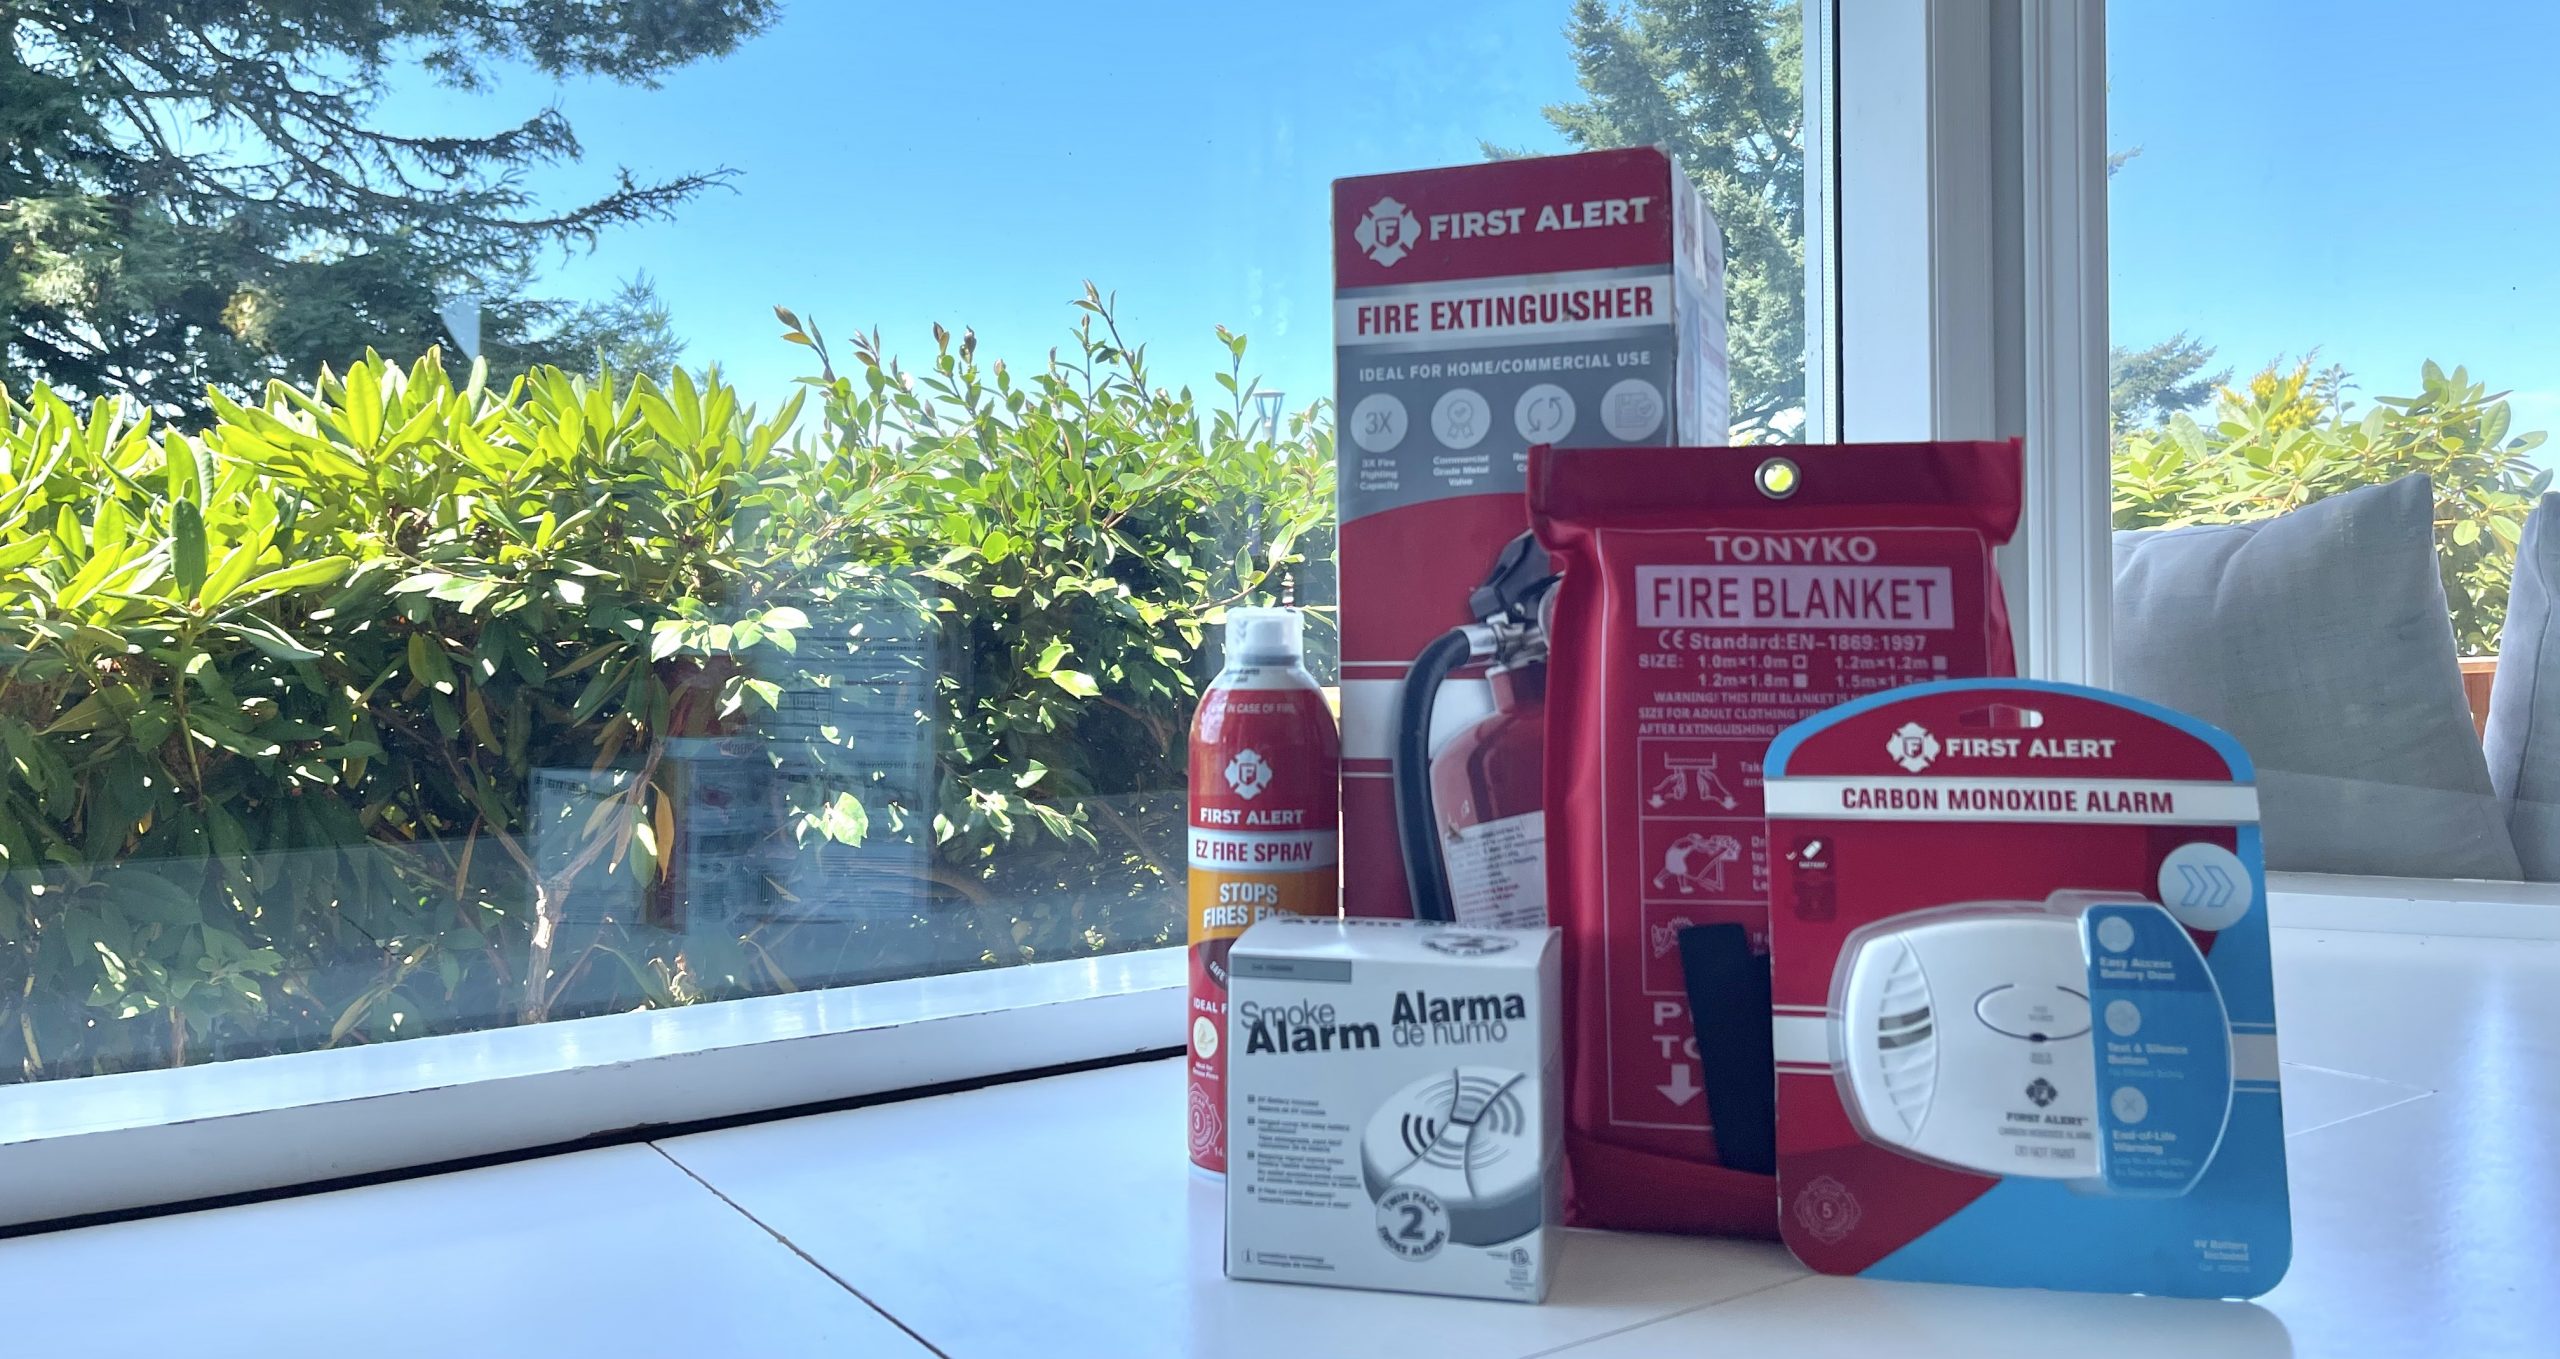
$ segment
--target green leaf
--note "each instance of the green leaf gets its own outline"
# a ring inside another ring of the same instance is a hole
[[[1053,670],[1046,677],[1070,694],[1080,698],[1089,698],[1098,695],[1100,691],[1098,684],[1090,675],[1080,671],[1068,670]]]
[[[478,579],[464,583],[455,589],[438,592],[441,596],[449,598],[466,614],[474,613],[495,593],[504,586],[505,582],[492,579]]]
[[[573,706],[570,717],[572,723],[584,723],[602,708],[627,677],[629,666],[606,666],[598,669],[580,693]]]
[[[116,715],[101,693],[93,693],[65,711],[50,724],[41,729],[41,734],[74,733],[94,730]]]
[[[269,592],[278,592],[335,583],[354,565],[352,559],[345,556],[329,556],[310,561],[278,568],[254,577],[244,583],[240,593],[252,595]]]
[[[207,541],[201,508],[192,500],[179,500],[174,507],[172,554],[173,568],[184,598],[194,599],[201,591],[207,575]]]
[[[687,646],[687,633],[690,625],[674,620],[662,620],[654,626],[650,648],[650,659],[654,662],[666,660]]]
[[[282,749],[277,743],[249,737],[231,728],[201,717],[193,717],[189,722],[196,737],[209,744],[243,756],[262,760],[272,758]]]
[[[270,658],[296,662],[323,659],[324,653],[298,641],[273,624],[252,619],[221,626],[218,630],[237,637]]]
[[[450,695],[454,690],[454,675],[449,661],[441,647],[422,632],[413,632],[408,640],[407,655],[412,675],[439,693]]]

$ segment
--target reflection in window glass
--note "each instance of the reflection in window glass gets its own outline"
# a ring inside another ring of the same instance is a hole
[[[1800,39],[1793,6],[1500,0],[1451,25],[1442,6],[1318,4],[1281,25],[1190,5],[1028,12],[969,27],[927,8],[727,0],[603,18],[466,3],[421,21],[374,6],[119,8],[113,18],[18,18],[0,95],[25,117],[0,193],[11,249],[0,265],[0,855],[0,1081],[70,1077],[1159,946],[1181,937],[1182,738],[1227,605],[1291,600],[1319,610],[1315,661],[1327,667],[1333,477],[1326,184],[1337,176],[1650,140],[1676,149],[1728,229],[1738,434],[1795,438],[1803,394]]]
[[[2560,33],[2546,7],[2478,0],[2411,26],[2404,8],[2359,0],[2305,15],[2276,7],[2217,9],[2201,43],[2194,10],[2117,5],[2109,14],[2111,382],[2118,683],[2197,710],[2234,730],[2273,773],[2267,786],[2270,864],[2285,868],[2433,876],[2560,876],[2560,848],[2539,858],[2515,816],[2519,769],[2489,709],[2492,685],[2531,686],[2531,672],[2499,657],[2511,605],[2542,588],[2518,580],[2518,545],[2552,476],[2544,433],[2560,422],[2560,343],[2548,322],[2560,298],[2543,228],[2560,186],[2535,54]],[[2341,81],[2387,47],[2394,79]]]

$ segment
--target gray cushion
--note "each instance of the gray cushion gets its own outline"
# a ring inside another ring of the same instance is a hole
[[[2560,494],[2546,495],[2529,516],[2523,531],[2506,615],[2484,739],[2492,783],[2508,809],[2510,830],[2525,876],[2536,881],[2560,881],[2560,668],[2560,636],[2555,636],[2554,583],[2560,581],[2560,535],[2553,531],[2554,516],[2560,516]]]
[[[2114,537],[2114,681],[2117,688],[2214,722],[2239,738],[2258,767],[2267,864],[2272,869],[2379,875],[2515,879],[2521,867],[2468,710],[2435,554],[2431,486],[2422,474],[2342,493],[2278,517],[2243,524],[2119,532]]]

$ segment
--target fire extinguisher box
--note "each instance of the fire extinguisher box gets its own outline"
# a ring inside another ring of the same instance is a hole
[[[1391,758],[1404,679],[1424,649],[1491,606],[1478,586],[1528,525],[1523,502],[1527,449],[1540,444],[1594,447],[1724,443],[1729,421],[1724,269],[1720,230],[1702,200],[1664,150],[1636,148],[1343,179],[1334,184],[1345,905],[1352,916],[1406,916],[1413,905],[1399,850]],[[1544,898],[1533,764],[1524,812],[1493,805],[1439,810],[1470,824],[1512,822],[1475,837],[1472,862],[1450,866],[1453,879],[1511,873],[1521,879],[1499,924],[1529,924]],[[1434,751],[1494,710],[1481,655],[1444,683],[1428,717]]]

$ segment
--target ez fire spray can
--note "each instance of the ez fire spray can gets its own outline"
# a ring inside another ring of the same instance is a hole
[[[1194,1166],[1218,1174],[1225,1170],[1228,955],[1236,937],[1257,920],[1282,913],[1326,917],[1338,915],[1337,849],[1340,757],[1337,728],[1323,692],[1303,663],[1301,613],[1287,608],[1232,608],[1227,612],[1225,665],[1197,707],[1189,750],[1188,894],[1189,898],[1189,1147]]]

